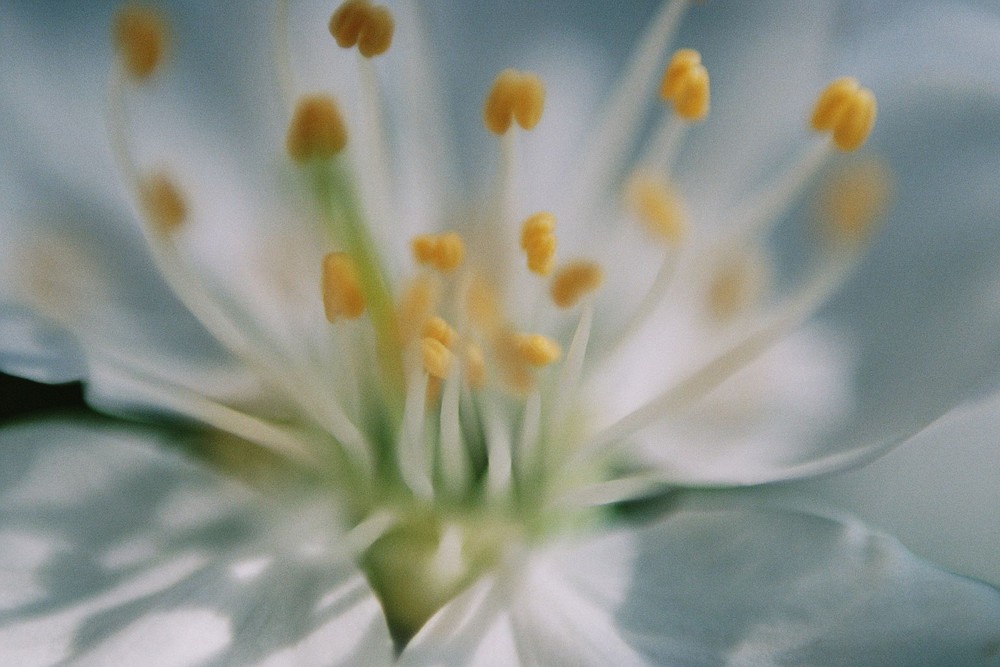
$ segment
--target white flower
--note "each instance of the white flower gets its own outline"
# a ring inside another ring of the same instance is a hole
[[[889,12],[871,30],[846,27],[827,3],[666,3],[654,16],[599,112],[595,65],[573,66],[573,40],[518,41],[508,56],[523,70],[469,66],[479,99],[448,105],[429,53],[478,52],[475,26],[451,26],[435,42],[414,2],[382,7],[354,0],[334,12],[279,3],[272,22],[254,6],[222,19],[178,11],[168,32],[161,13],[135,7],[115,16],[115,56],[78,58],[89,30],[35,34],[26,8],[9,11],[0,35],[16,57],[18,76],[3,78],[4,148],[18,166],[0,174],[5,201],[0,361],[6,370],[48,381],[83,377],[94,408],[158,427],[64,418],[6,428],[0,486],[0,661],[18,664],[606,664],[995,664],[1000,654],[1000,596],[991,586],[934,570],[888,539],[830,511],[817,513],[749,487],[842,470],[866,462],[996,381],[995,219],[981,219],[994,192],[956,169],[984,175],[997,151],[952,155],[924,141],[983,143],[981,135],[941,127],[942,118],[996,118],[996,105],[957,90],[977,76],[966,61],[923,73],[927,85],[885,86],[873,140],[886,158],[858,157],[875,121],[875,97],[840,67],[869,85],[901,78],[870,45],[899,35],[943,37],[962,14]],[[825,40],[833,25],[858,42],[833,72]],[[944,233],[918,223],[944,213],[967,225]],[[477,132],[447,132],[450,115],[477,119]],[[111,72],[107,109],[90,106],[101,79]],[[873,231],[894,191],[899,201],[883,234]],[[952,55],[975,60],[990,31]],[[948,114],[912,91],[949,96]]]

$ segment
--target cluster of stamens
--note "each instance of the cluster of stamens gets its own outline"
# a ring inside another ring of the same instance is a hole
[[[567,392],[573,392],[582,373],[596,291],[604,281],[604,268],[588,258],[556,263],[556,216],[544,210],[522,219],[519,240],[505,196],[492,218],[521,248],[530,280],[548,279],[548,298],[559,310],[580,307],[579,322],[566,355],[556,337],[517,328],[504,308],[503,280],[482,267],[488,263],[455,231],[421,234],[409,240],[415,274],[394,294],[365,227],[330,204],[331,183],[341,190],[336,206],[350,206],[355,184],[334,168],[348,144],[349,129],[333,96],[320,93],[300,96],[293,104],[284,150],[291,161],[319,179],[318,208],[333,230],[345,230],[322,260],[320,290],[325,319],[336,327],[354,319],[375,338],[380,362],[372,373],[384,394],[364,397],[397,420],[398,434],[370,434],[331,398],[304,403],[304,411],[326,428],[347,459],[376,487],[382,473],[395,495],[400,487],[423,502],[440,494],[477,503],[473,478],[481,478],[513,495],[525,490],[510,491],[511,444],[496,446],[487,432],[488,463],[477,464],[463,448],[462,391],[513,395],[523,411],[518,447],[560,437],[558,418],[567,416]],[[621,189],[622,210],[640,222],[665,252],[664,263],[637,310],[619,333],[619,344],[640,327],[667,292],[675,256],[683,249],[691,232],[682,199],[670,175],[671,157],[682,136],[709,113],[709,76],[698,50],[681,48],[669,61],[661,79],[660,98],[673,109],[651,146],[665,149],[628,173],[616,173],[612,165],[605,190]],[[172,240],[191,219],[192,210],[181,188],[162,170],[143,175],[129,153],[120,106],[111,108],[116,151],[151,231],[151,244],[168,280],[209,330],[240,354],[248,348],[247,336],[231,323],[227,308],[187,278]],[[752,255],[733,251],[757,245],[831,152],[826,145],[803,156],[761,201],[747,207],[746,224],[718,254],[718,268],[704,286],[705,306],[719,324],[747,311],[762,291],[764,269]],[[756,338],[740,341],[702,369],[578,446],[576,453],[603,454],[627,441],[629,436],[729,377],[715,369],[738,369],[758,355],[762,333],[754,331]],[[514,124],[527,131],[538,126],[544,111],[545,87],[536,74],[509,69],[501,71],[486,94],[481,117],[486,131],[499,136],[506,169],[516,164],[509,132]],[[833,180],[821,200],[821,212],[835,238],[863,240],[885,205],[887,176],[865,166]],[[813,130],[831,133],[834,148],[852,152],[865,143],[877,115],[874,95],[850,77],[832,82],[818,97],[810,121]],[[165,23],[153,10],[130,8],[121,13],[114,29],[121,70],[133,82],[146,82],[160,65],[167,47]],[[359,48],[361,67],[374,67],[368,60],[389,50],[395,25],[391,12],[366,0],[347,0],[331,16],[328,29],[341,48]],[[274,426],[227,410],[198,412],[208,421],[297,460],[316,461],[315,453]],[[821,271],[774,319],[787,324],[766,329],[767,336],[779,337],[842,280],[844,271]],[[551,399],[541,400],[539,374],[561,362],[564,371]],[[393,474],[378,472],[372,440],[391,439]],[[295,394],[297,386],[266,360],[258,365],[274,375],[275,385]]]

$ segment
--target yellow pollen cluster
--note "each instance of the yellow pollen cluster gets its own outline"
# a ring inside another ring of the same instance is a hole
[[[829,84],[820,94],[815,104],[811,119],[811,127],[818,132],[831,132],[834,145],[841,151],[854,151],[865,143],[874,125],[877,113],[877,104],[874,94],[869,89],[863,88],[853,77],[842,77]]]
[[[409,283],[399,299],[396,311],[397,326],[400,340],[404,342],[408,342],[420,334],[423,324],[435,309],[439,297],[437,284],[427,276],[418,276]]]
[[[505,134],[515,120],[522,129],[532,130],[540,120],[543,112],[545,95],[544,85],[538,76],[529,72],[522,72],[512,69],[506,69],[499,74],[486,98],[483,113],[485,127],[494,134],[499,135]]]
[[[158,172],[144,179],[140,186],[140,193],[142,205],[149,220],[156,230],[162,233],[169,233],[178,229],[186,220],[188,211],[185,199],[179,188],[168,175]]]
[[[443,380],[447,377],[450,370],[452,359],[452,354],[448,348],[440,341],[435,338],[426,337],[421,340],[421,355],[424,369],[431,377]]]
[[[555,219],[551,213],[539,212],[530,216],[523,222],[520,243],[521,248],[525,251],[529,270],[541,276],[545,276],[551,273],[553,267],[556,247],[556,238],[554,233]]]
[[[449,272],[461,265],[465,253],[464,244],[460,236],[452,231],[438,235],[418,235],[411,240],[411,247],[414,257],[419,264],[430,266],[442,272]]]
[[[869,160],[859,164],[850,166],[832,177],[824,187],[819,199],[820,215],[823,226],[836,241],[854,243],[865,241],[887,209],[891,197],[892,181],[888,168],[881,161]]]
[[[552,364],[561,357],[561,348],[555,341],[541,334],[517,334],[515,339],[516,349],[522,361],[534,367],[539,368]]]
[[[394,32],[394,20],[391,13],[383,6],[372,5],[368,0],[346,0],[333,14],[329,22],[329,31],[341,48],[353,48],[356,44],[362,57],[370,58],[385,53],[390,47]]]
[[[739,257],[722,264],[716,271],[709,285],[708,298],[709,314],[718,321],[725,321],[731,319],[747,309],[761,292],[764,270],[749,257]]]
[[[440,342],[447,347],[451,348],[457,338],[457,332],[442,318],[438,316],[433,316],[426,320],[423,327],[422,334],[424,338],[432,338]]]
[[[554,303],[561,308],[568,308],[573,306],[577,303],[587,294],[599,288],[603,281],[603,272],[600,266],[594,262],[584,261],[574,261],[561,268],[553,278],[550,288],[550,295]]]
[[[684,120],[695,122],[703,120],[709,112],[710,91],[708,70],[701,63],[700,53],[693,49],[682,49],[675,52],[664,73],[660,90],[661,99],[672,102],[675,113]]]
[[[631,211],[655,237],[675,247],[681,243],[686,232],[686,222],[680,200],[668,183],[651,173],[637,172],[630,180],[626,189],[626,199]]]
[[[119,11],[116,17],[113,30],[114,41],[119,52],[124,69],[137,80],[145,80],[154,72],[164,59],[168,43],[167,25],[163,17],[154,9],[136,6],[128,6]]]
[[[340,152],[347,144],[347,130],[336,102],[332,97],[322,94],[302,96],[296,104],[286,137],[286,150],[293,161],[303,163],[315,158],[328,159]]]
[[[357,319],[365,312],[365,301],[357,269],[351,257],[344,252],[334,252],[326,255],[322,263],[322,293],[326,319],[332,323],[340,319]]]

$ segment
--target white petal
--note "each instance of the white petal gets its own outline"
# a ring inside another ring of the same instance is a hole
[[[7,584],[0,600],[0,663],[46,665],[64,662],[93,665],[153,660],[158,665],[189,665],[211,660],[223,664],[390,664],[393,648],[379,604],[360,572],[337,548],[337,506],[330,497],[284,505],[280,496],[262,496],[164,450],[170,442],[153,434],[74,422],[39,422],[0,432],[0,546],[0,579]]]
[[[798,483],[777,493],[812,496],[846,509],[898,537],[906,546],[922,556],[943,564],[954,571],[1000,584],[1000,561],[997,557],[1000,529],[995,510],[1000,504],[1000,453],[996,439],[1000,402],[994,398],[953,411],[921,433],[874,462],[856,471]]]
[[[617,616],[620,629],[657,664],[820,664],[825,665],[996,664],[1000,643],[1000,594],[994,588],[942,572],[916,559],[892,539],[870,532],[858,524],[790,512],[735,508],[683,510],[638,534],[633,581]]]

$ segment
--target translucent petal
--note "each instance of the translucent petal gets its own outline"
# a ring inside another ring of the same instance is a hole
[[[94,665],[140,661],[160,665],[219,664],[390,664],[393,648],[377,600],[361,574],[338,549],[337,507],[331,498],[288,504],[246,488],[168,450],[168,441],[151,433],[85,422],[47,421],[7,428],[0,436],[0,579],[5,585],[0,601],[0,663],[43,665],[67,662]]]
[[[848,510],[881,529],[889,531],[916,553],[945,565],[951,570],[1000,584],[1000,563],[997,558],[997,546],[1000,542],[1000,524],[996,521],[995,509],[1000,503],[1000,450],[996,442],[1000,404],[995,396],[981,402],[955,410],[883,457],[858,470],[798,483],[777,489],[776,494],[811,497]]]

